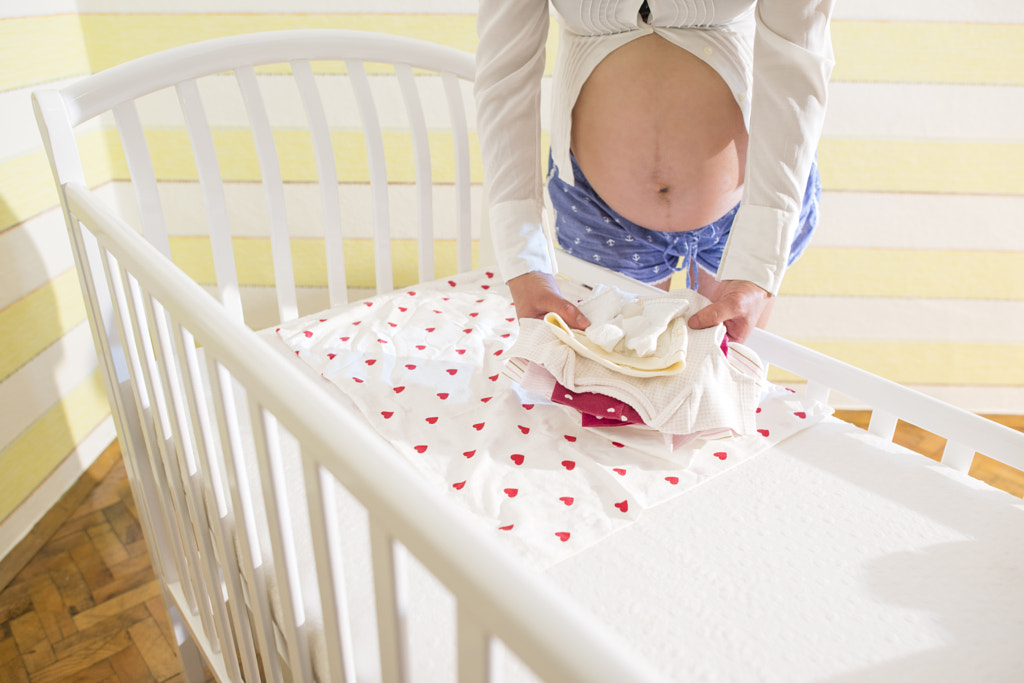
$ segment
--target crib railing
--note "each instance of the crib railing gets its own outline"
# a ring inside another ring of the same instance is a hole
[[[322,387],[298,374],[249,329],[229,317],[206,293],[78,183],[63,188],[88,289],[96,287],[91,275],[99,271],[114,297],[114,328],[126,352],[127,384],[108,387],[128,446],[125,455],[160,577],[189,634],[221,680],[314,680],[309,606],[322,607],[326,670],[315,672],[321,680],[354,681],[350,629],[339,568],[341,548],[329,501],[339,483],[363,502],[369,514],[383,681],[406,681],[405,597],[402,586],[402,554],[410,552],[453,593],[456,600],[459,680],[490,680],[492,639],[500,639],[543,679],[554,681],[638,681],[659,679],[579,608],[522,565],[446,501],[430,492],[386,441],[335,403]],[[265,567],[257,529],[257,509],[247,489],[245,440],[254,443],[261,496],[265,502],[273,566]],[[316,586],[301,585],[293,531],[299,513],[310,526],[316,558]],[[300,444],[306,497],[298,501],[285,485],[281,446],[284,431]],[[266,585],[272,578],[281,596],[279,613],[272,605]],[[105,326],[95,325],[100,349],[112,347]],[[308,406],[312,395],[320,409],[312,413],[297,406]]]

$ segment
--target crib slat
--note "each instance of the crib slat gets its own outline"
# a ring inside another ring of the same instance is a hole
[[[113,108],[114,119],[117,126],[138,206],[144,237],[164,255],[170,259],[170,249],[162,206],[152,160],[134,101],[130,101],[118,105]]]
[[[383,683],[404,683],[409,680],[406,629],[407,604],[403,555],[405,549],[400,549],[390,532],[371,516],[369,523],[373,572],[382,678]]]
[[[188,607],[193,613],[197,612],[196,598],[192,588],[195,576],[184,546],[181,529],[177,521],[181,518],[179,502],[168,479],[167,464],[170,460],[166,448],[166,408],[162,403],[153,370],[152,352],[148,337],[143,335],[144,327],[139,323],[142,317],[141,304],[142,297],[135,280],[118,264],[119,290],[124,297],[127,320],[121,323],[131,331],[133,338],[132,347],[137,355],[133,359],[133,370],[139,372],[147,392],[145,404],[140,397],[136,398],[139,421],[143,424],[152,473],[156,478],[161,507],[174,556],[176,569]]]
[[[258,648],[262,655],[265,676],[276,683],[284,681],[278,658],[261,552],[251,497],[239,423],[232,376],[210,353],[206,357],[208,379],[221,441],[221,453],[230,490],[235,523],[242,520],[243,532],[234,534],[239,546],[240,563],[247,588]]]
[[[295,549],[295,544],[287,490],[287,478],[283,466],[277,420],[251,396],[249,406],[257,459],[270,536],[272,555],[278,560],[273,563],[283,618],[278,620],[278,625],[284,635],[293,681],[312,682],[311,662],[307,645],[305,611]]]
[[[240,67],[236,72],[236,79],[240,87],[250,121],[260,170],[267,199],[273,264],[280,320],[284,322],[298,317],[296,291],[286,213],[283,182],[278,156],[268,115],[253,67]]]
[[[826,384],[812,380],[808,380],[805,391],[805,395],[808,399],[822,403],[827,405],[830,393],[830,389]]]
[[[176,325],[177,334],[172,337],[180,368],[183,368],[182,377],[192,423],[196,426],[197,462],[202,480],[210,485],[203,488],[206,495],[206,507],[213,535],[213,554],[223,573],[228,603],[232,607],[226,617],[230,619],[232,638],[224,637],[223,642],[238,648],[238,657],[225,657],[230,675],[236,680],[240,680],[239,661],[246,680],[258,680],[259,668],[248,618],[243,613],[244,599],[232,536],[229,530],[234,527],[221,473],[217,464],[219,457],[204,393],[200,388],[205,385],[200,368],[194,339],[185,326]],[[226,608],[223,600],[219,598],[216,603],[222,614]]]
[[[406,64],[396,64],[395,68],[407,114],[411,135],[414,159],[417,201],[418,281],[427,282],[434,279],[433,185],[428,134],[421,99],[410,67]]]
[[[941,462],[963,473],[968,473],[974,460],[975,450],[967,445],[952,440],[948,440],[943,450]]]
[[[338,519],[332,511],[337,510],[334,493],[336,482],[326,469],[322,469],[316,456],[304,453],[302,459],[307,498],[307,503],[323,618],[328,670],[326,680],[348,683],[356,681],[351,630],[351,621],[347,603],[345,578],[339,541]]]
[[[338,182],[333,146],[321,96],[310,65],[308,61],[292,61],[291,67],[303,104],[312,138],[319,183],[323,221],[329,298],[331,306],[343,305],[348,301],[340,207],[337,188]]]
[[[490,638],[479,621],[470,613],[463,601],[459,601],[457,617],[458,663],[458,683],[477,683],[491,680],[490,669]]]
[[[443,72],[442,78],[446,95],[455,149],[456,199],[458,207],[457,220],[457,266],[460,273],[472,270],[471,232],[472,226],[471,218],[470,171],[469,137],[464,105],[459,77],[450,72]]]
[[[872,412],[868,428],[868,432],[889,441],[893,439],[897,425],[898,419],[896,415],[886,411],[875,408]]]
[[[189,79],[177,85],[176,89],[192,148],[207,216],[214,268],[220,299],[230,315],[242,322],[243,317],[239,286],[222,177],[212,137],[196,82]]]
[[[197,600],[203,631],[213,651],[219,653],[223,643],[229,642],[227,621],[223,609],[222,592],[207,518],[204,512],[206,508],[197,481],[198,464],[193,439],[195,431],[187,418],[179,368],[176,364],[166,311],[147,293],[143,301],[145,313],[150,322],[151,336],[154,343],[154,354],[164,395],[164,402],[168,405],[172,440],[177,463],[169,463],[175,490],[184,504],[188,517],[181,520],[189,532],[187,547],[197,574]],[[233,661],[232,668],[237,672],[237,659]]]
[[[388,200],[388,185],[384,146],[380,122],[370,86],[362,60],[347,59],[345,63],[356,100],[364,133],[373,202],[375,271],[377,295],[393,291],[393,270],[390,243],[390,220]]]

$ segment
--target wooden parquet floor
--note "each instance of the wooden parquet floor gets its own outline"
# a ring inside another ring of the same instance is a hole
[[[96,485],[77,499],[48,539],[27,539],[34,554],[0,593],[0,683],[93,683],[126,683],[184,681],[167,613],[151,566],[117,446],[102,456],[110,461]],[[1024,496],[1024,474],[978,456],[971,474],[1017,496]],[[932,458],[940,456],[944,440],[901,423],[895,441]],[[843,411],[838,417],[866,427],[867,412]],[[994,418],[1024,432],[1024,416]]]

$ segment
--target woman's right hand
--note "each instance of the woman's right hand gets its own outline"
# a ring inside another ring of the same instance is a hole
[[[589,326],[590,322],[578,308],[562,296],[553,275],[538,271],[534,271],[512,278],[507,284],[511,292],[518,318],[542,318],[550,311],[556,313],[571,327],[582,330]]]

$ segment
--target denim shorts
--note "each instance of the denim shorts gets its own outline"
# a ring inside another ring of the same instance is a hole
[[[561,247],[574,256],[593,262],[648,284],[664,281],[677,271],[686,270],[688,287],[695,288],[697,283],[691,281],[691,263],[695,263],[712,274],[716,274],[739,204],[709,225],[691,231],[665,232],[643,228],[618,214],[599,197],[584,176],[575,159],[571,157],[576,185],[569,185],[559,177],[558,169],[549,157],[548,190],[555,213],[556,238]],[[788,263],[792,264],[802,254],[818,222],[821,185],[816,162],[811,168],[804,196],[798,229],[791,245]]]

